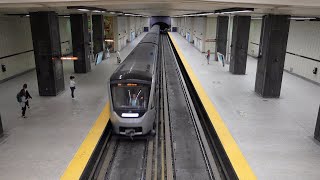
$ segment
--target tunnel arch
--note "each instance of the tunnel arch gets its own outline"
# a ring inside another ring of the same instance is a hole
[[[163,30],[171,28],[170,27],[167,23],[163,22],[158,22],[154,24],[151,26],[155,25],[159,25],[160,26],[160,30]]]
[[[150,18],[150,26],[152,27],[154,25],[160,25],[160,29],[162,30],[166,29],[170,29],[171,27],[171,18],[168,16],[154,16]]]

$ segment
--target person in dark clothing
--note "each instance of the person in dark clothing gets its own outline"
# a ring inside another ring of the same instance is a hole
[[[25,96],[26,94],[25,99],[26,97],[26,102],[25,103],[28,108],[30,108],[29,102],[28,99],[32,99],[32,98],[27,89],[27,84],[25,84],[24,83],[23,88],[25,92]]]
[[[23,88],[20,92],[19,97],[20,95],[21,100],[20,105],[22,109],[22,117],[25,118],[27,117],[25,116],[26,110],[26,100],[27,102],[26,96],[26,92]]]

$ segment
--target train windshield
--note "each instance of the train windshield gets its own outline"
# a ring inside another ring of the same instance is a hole
[[[112,86],[112,95],[113,105],[115,109],[124,109],[122,110],[129,109],[127,110],[135,109],[146,110],[148,106],[149,99],[150,85],[140,84],[129,83],[127,84],[117,84]]]

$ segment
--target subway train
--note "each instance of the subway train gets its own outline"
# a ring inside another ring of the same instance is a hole
[[[154,126],[156,115],[156,110],[155,105],[157,71],[156,69],[158,58],[158,50],[160,34],[160,29],[159,25],[154,25],[146,35],[119,66],[111,76],[108,83],[110,104],[110,118],[113,128],[115,134],[117,134],[129,136],[144,135],[154,131]]]

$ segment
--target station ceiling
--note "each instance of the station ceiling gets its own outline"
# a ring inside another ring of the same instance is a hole
[[[287,14],[299,16],[315,16],[320,17],[320,0],[0,0],[0,14],[15,13],[26,13],[36,11],[55,11],[61,14],[77,13],[77,10],[73,10],[67,9],[67,6],[87,6],[107,9],[109,11],[121,11],[127,13],[132,13],[150,16],[171,16],[203,12],[211,12],[215,10],[227,8],[237,7],[256,8],[252,14],[253,15],[261,15],[269,13],[278,14]]]

